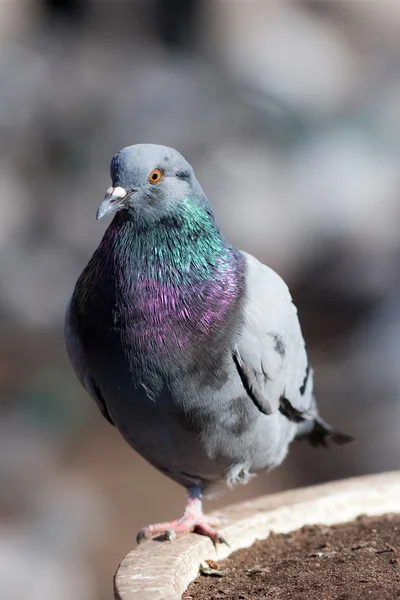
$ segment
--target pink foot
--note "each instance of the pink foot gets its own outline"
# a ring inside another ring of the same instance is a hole
[[[212,540],[214,544],[220,543],[224,543],[229,546],[225,538],[213,528],[221,523],[221,519],[214,517],[207,517],[202,510],[201,494],[199,488],[189,488],[188,493],[186,509],[183,517],[177,520],[149,525],[141,530],[136,537],[138,545],[143,539],[162,534],[171,541],[176,534],[195,532],[208,537]]]

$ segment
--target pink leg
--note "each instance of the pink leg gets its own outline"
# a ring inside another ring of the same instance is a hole
[[[219,518],[205,516],[202,509],[201,489],[197,487],[193,487],[187,489],[187,501],[185,511],[183,517],[177,520],[149,525],[141,530],[138,534],[137,539],[138,544],[144,539],[160,534],[164,534],[170,541],[175,534],[180,533],[196,532],[202,535],[207,536],[212,540],[214,544],[221,543],[229,544],[213,527],[221,523]]]

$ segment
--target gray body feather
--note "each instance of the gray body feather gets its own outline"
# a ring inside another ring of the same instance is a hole
[[[158,394],[142,382],[140,372],[136,377],[127,361],[127,352],[116,343],[110,357],[108,343],[102,344],[98,339],[96,357],[87,358],[81,346],[69,305],[66,316],[65,333],[68,354],[80,381],[96,402],[102,412],[119,430],[128,443],[153,465],[182,485],[200,484],[206,492],[225,480],[229,485],[240,482],[245,483],[253,473],[279,465],[285,457],[290,443],[304,424],[291,421],[279,411],[280,398],[285,395],[296,410],[308,412],[313,411],[312,375],[308,379],[305,391],[300,392],[307,368],[307,357],[296,311],[285,283],[276,273],[246,253],[246,264],[244,312],[232,337],[231,347],[226,349],[223,366],[225,382],[218,386],[214,384],[198,386],[193,378],[180,373],[164,381]],[[252,372],[266,404],[266,410],[262,412],[247,391],[235,357]],[[118,363],[120,376],[111,375],[111,371]],[[100,348],[104,348],[105,356],[101,356]],[[109,371],[102,366],[109,363]]]

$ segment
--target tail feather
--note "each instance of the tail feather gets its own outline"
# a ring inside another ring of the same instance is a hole
[[[287,419],[298,424],[298,433],[296,437],[297,440],[305,439],[314,447],[322,446],[323,447],[328,447],[328,441],[341,445],[354,441],[354,438],[335,429],[331,426],[323,419],[316,414],[315,398],[314,401],[313,412],[304,412],[297,410],[283,394],[280,399],[280,403],[279,410]]]
[[[305,439],[314,447],[322,446],[327,448],[329,446],[328,442],[330,441],[338,445],[342,445],[354,441],[353,437],[342,432],[330,426],[326,421],[319,417],[315,417],[313,423],[312,429],[308,432],[299,436],[297,439]]]

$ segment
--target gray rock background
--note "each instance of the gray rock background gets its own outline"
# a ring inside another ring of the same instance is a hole
[[[399,467],[400,368],[398,354],[400,334],[400,5],[394,2],[211,0],[4,0],[0,5],[0,442],[0,597],[5,600],[105,600],[112,595],[112,575],[119,561],[133,545],[137,530],[146,523],[180,515],[184,492],[137,457],[102,418],[76,382],[65,355],[62,338],[63,311],[75,281],[108,224],[95,222],[95,210],[109,184],[108,170],[111,154],[129,143],[152,142],[175,146],[193,163],[227,237],[277,270],[289,283],[300,314],[315,369],[318,398],[324,416],[358,438],[351,447],[318,452],[297,443],[282,468],[210,503],[210,507],[284,488]]]

